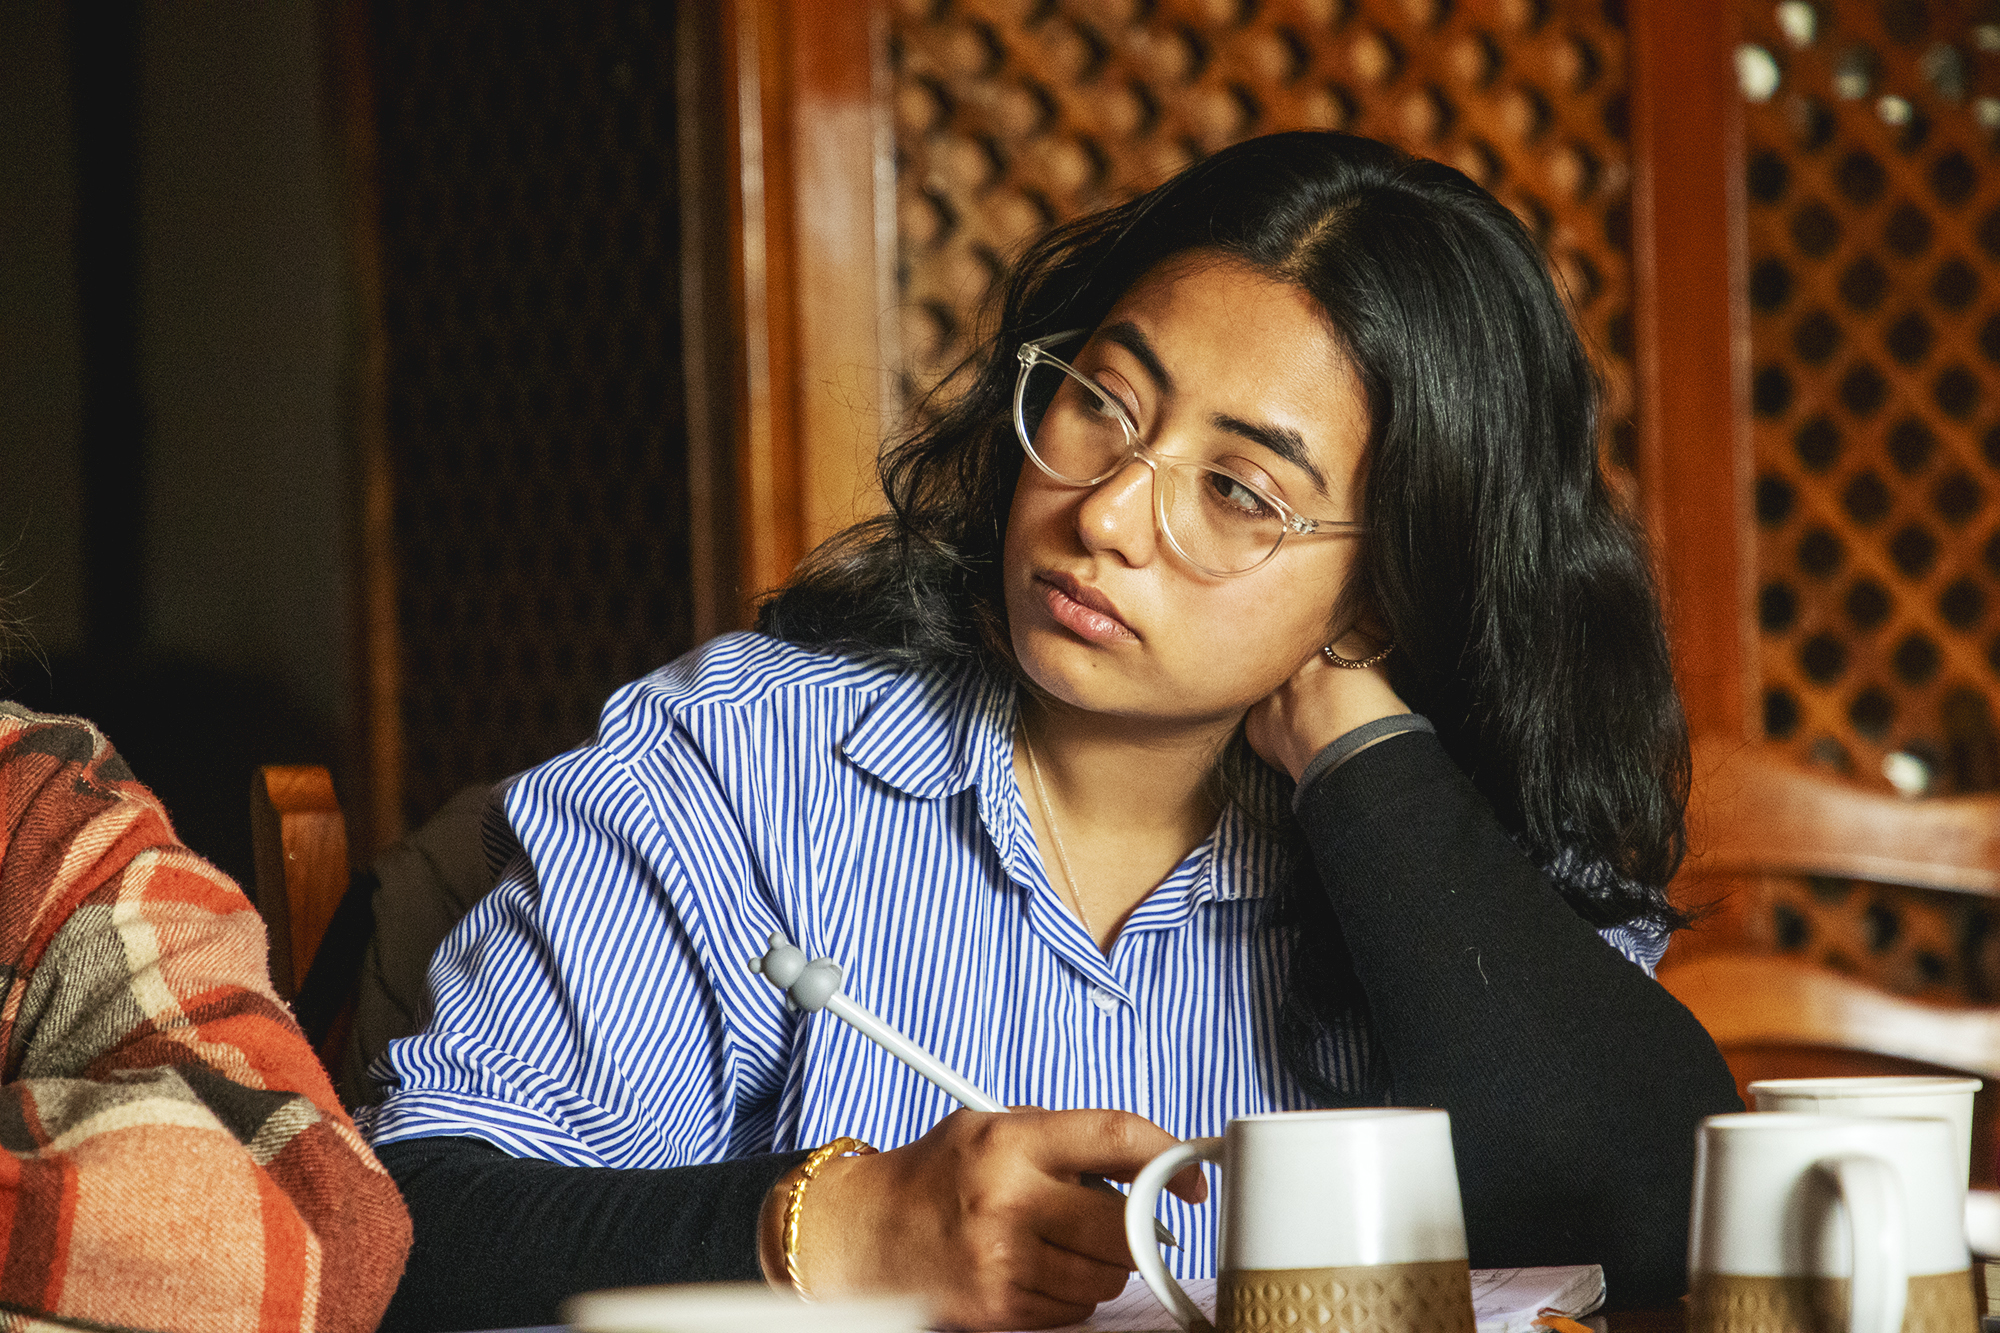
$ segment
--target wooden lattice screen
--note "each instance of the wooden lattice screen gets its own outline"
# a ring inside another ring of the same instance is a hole
[[[1350,128],[1454,164],[1493,190],[1533,227],[1567,288],[1608,383],[1607,454],[1623,471],[1631,452],[1630,177],[1626,119],[1626,41],[1616,0],[1266,0],[1056,0],[904,0],[894,13],[892,37],[906,392],[928,386],[977,343],[980,300],[1018,246],[1045,226],[1122,198],[1159,181],[1202,154],[1254,134],[1293,128]]]
[[[2000,6],[1956,0],[1811,5],[1753,0],[1742,7],[1750,93],[1746,116],[1761,628],[1765,734],[1808,757],[1880,782],[1884,755],[1908,751],[1936,772],[1943,791],[2000,787],[2000,754],[1988,699],[2000,675],[2000,508],[1992,503],[2000,462],[2000,213]]]
[[[464,783],[496,780],[589,738],[608,691],[682,652],[690,643],[689,520],[683,403],[673,25],[653,8],[510,3],[371,6],[379,133],[386,421],[394,464],[404,810],[407,822],[424,820]]]
[[[1819,5],[1748,0],[1740,6],[1745,112],[1758,590],[1764,735],[1807,759],[1881,784],[1886,755],[1905,754],[1904,771],[1940,792],[2000,788],[2000,753],[1991,701],[2000,670],[2000,252],[2000,5],[1990,0],[1854,0]],[[1771,945],[1927,998],[1989,1000],[2000,993],[2000,936],[1990,904],[1912,889],[1823,880],[1773,883],[1752,927]]]
[[[1986,699],[2000,669],[2000,505],[1989,505],[2000,457],[2000,178],[1994,13],[1965,0],[1846,0],[1817,7],[1746,0],[1744,39],[1771,55],[1779,88],[1747,109],[1760,591],[1767,734],[1808,755],[1879,780],[1881,757],[1898,748],[1924,756],[1950,789],[2000,785],[2000,752]],[[1607,457],[1627,487],[1632,405],[1627,39],[1618,5],[1584,0],[1157,0],[906,0],[891,16],[905,393],[924,387],[977,344],[981,300],[1015,248],[1044,226],[1146,187],[1202,153],[1255,133],[1302,126],[1351,128],[1455,164],[1494,190],[1533,227],[1565,283],[1608,382]],[[1961,999],[2000,993],[2000,937],[1986,909],[1889,887],[1823,882],[1776,885],[1760,924],[1774,947],[1800,949],[1904,991]]]

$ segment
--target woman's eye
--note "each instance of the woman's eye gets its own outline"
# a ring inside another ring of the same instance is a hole
[[[1091,410],[1097,415],[1111,421],[1119,421],[1136,416],[1131,407],[1123,402],[1107,387],[1099,382],[1096,393],[1084,395],[1090,400]]]
[[[1267,471],[1254,460],[1240,456],[1225,449],[1218,452],[1210,466],[1251,488],[1255,488],[1265,494],[1282,494],[1282,487]]]
[[[1214,495],[1231,511],[1254,517],[1268,516],[1276,517],[1275,511],[1259,494],[1243,482],[1225,473],[1210,471],[1205,474]]]

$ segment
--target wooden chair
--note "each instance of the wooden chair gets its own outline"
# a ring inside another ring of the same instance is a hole
[[[346,825],[327,769],[317,765],[260,767],[253,776],[250,799],[255,871],[254,898],[270,937],[270,973],[279,996],[289,1002],[324,1064],[335,1069],[346,1038],[362,951],[372,928],[371,876],[350,871]]]
[[[495,883],[478,829],[492,787],[479,783],[462,790],[429,820],[363,868],[351,868],[345,823],[328,771],[320,766],[266,766],[252,776],[251,813],[256,866],[254,897],[269,932],[271,975],[350,1108],[371,1096],[367,1066],[393,1038],[415,1032],[420,1019],[426,965],[438,942]]]
[[[1768,746],[1710,737],[1695,745],[1695,791],[1690,810],[1691,854],[1675,886],[1676,901],[1710,914],[1678,939],[1660,968],[1660,979],[1710,1030],[1742,1087],[1755,1078],[1909,1072],[1969,1072],[1989,1080],[1975,1113],[1974,1180],[1990,1184],[1994,1169],[1996,1084],[2000,1084],[2000,1007],[1952,1007],[1905,998],[1825,967],[1754,947],[1750,916],[1764,905],[1766,876],[1826,876],[2000,897],[2000,795],[1906,800],[1804,766]]]

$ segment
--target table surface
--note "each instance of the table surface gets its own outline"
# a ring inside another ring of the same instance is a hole
[[[1677,1303],[1671,1306],[1653,1310],[1605,1312],[1586,1322],[1600,1327],[1607,1333],[1686,1333],[1685,1304]],[[570,1333],[565,1326],[544,1326],[535,1328],[493,1331],[493,1333]]]

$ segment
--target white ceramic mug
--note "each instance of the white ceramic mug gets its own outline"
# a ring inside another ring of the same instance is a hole
[[[1963,1227],[1963,1189],[1947,1124],[1940,1119],[1855,1117],[1763,1112],[1709,1117],[1698,1130],[1690,1246],[1689,1333],[1815,1333],[1841,1327],[1852,1333],[1959,1333],[1977,1327]]]
[[[1194,1161],[1219,1164],[1221,1217],[1216,1327],[1223,1333],[1280,1328],[1302,1332],[1339,1328],[1364,1333],[1474,1333],[1463,1216],[1447,1113],[1428,1109],[1354,1109],[1253,1115],[1231,1120],[1222,1137],[1189,1140],[1164,1152],[1138,1174],[1126,1207],[1127,1239],[1140,1274],[1183,1329],[1202,1330],[1208,1323],[1165,1268],[1152,1225],[1159,1194],[1169,1179]]]
[[[1748,1086],[1757,1111],[1861,1116],[1932,1117],[1946,1120],[1951,1125],[1961,1184],[1969,1180],[1974,1095],[1983,1087],[1979,1078],[1951,1076],[1861,1076],[1756,1080]]]

